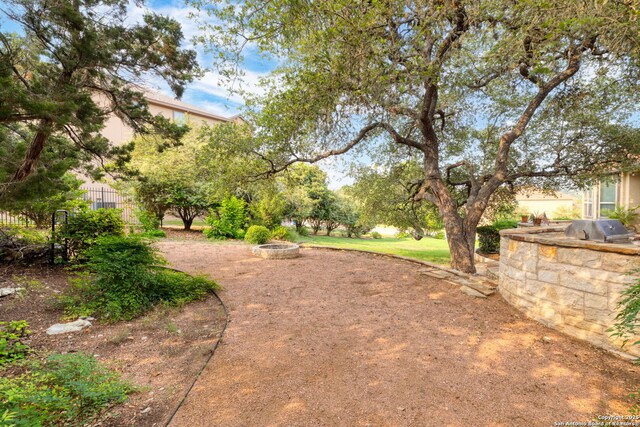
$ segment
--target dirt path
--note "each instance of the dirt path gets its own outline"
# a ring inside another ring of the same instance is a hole
[[[305,249],[301,258],[292,260],[265,260],[252,257],[248,246],[224,246],[190,242],[165,242],[159,245],[174,266],[191,272],[207,272],[226,289],[221,296],[229,307],[232,320],[218,351],[170,425],[174,426],[550,426],[557,421],[588,421],[598,414],[625,413],[630,404],[624,398],[640,380],[637,366],[526,319],[497,295],[481,300],[468,297],[449,285],[417,273],[415,264],[364,254]]]

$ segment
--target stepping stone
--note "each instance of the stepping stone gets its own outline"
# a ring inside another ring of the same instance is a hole
[[[431,271],[425,271],[421,273],[423,274],[432,277],[438,278],[441,279],[448,279],[452,277],[453,276],[452,274],[445,271],[439,270],[435,270],[435,269]]]
[[[491,286],[487,284],[483,281],[475,280],[468,280],[462,279],[455,281],[459,284],[472,289],[480,293],[484,296],[489,296],[495,293],[495,287]]]
[[[2,287],[4,288],[0,288],[0,297],[3,297],[15,294],[23,290],[25,288],[17,287]]]
[[[461,286],[460,288],[461,292],[462,292],[470,296],[476,297],[479,298],[487,298],[487,296],[482,293],[478,292],[478,291],[467,286]]]
[[[90,321],[95,319],[88,317],[82,317],[77,320],[73,322],[59,324],[55,324],[49,327],[45,332],[49,335],[53,335],[65,333],[81,331],[83,329],[92,325]]]
[[[499,278],[499,267],[491,267],[486,270],[486,274],[488,278],[496,280],[500,279]]]

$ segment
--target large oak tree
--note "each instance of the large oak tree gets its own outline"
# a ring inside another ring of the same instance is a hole
[[[418,159],[423,172],[412,198],[434,202],[444,219],[454,268],[472,273],[476,228],[494,192],[504,185],[527,182],[545,186],[545,179],[574,180],[624,167],[633,156],[635,131],[628,119],[636,105],[639,17],[636,1],[553,0],[271,0],[217,1],[193,0],[202,10],[215,14],[221,24],[210,25],[203,41],[219,54],[223,75],[233,76],[243,47],[250,46],[280,59],[281,66],[265,84],[266,95],[255,101],[256,138],[261,142],[259,153],[270,173],[275,173],[298,161],[316,162],[327,157],[360,150],[363,145],[381,149],[367,152],[379,164],[384,162],[383,153],[394,153],[390,158]]]

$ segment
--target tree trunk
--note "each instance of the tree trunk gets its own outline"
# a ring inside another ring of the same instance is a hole
[[[182,219],[184,226],[184,230],[186,231],[190,231],[193,222],[193,218],[182,218]]]
[[[451,268],[468,273],[475,273],[476,271],[474,261],[474,247],[469,247],[468,240],[465,236],[455,235],[451,235],[447,232],[451,258]]]
[[[450,249],[451,265],[453,269],[472,274],[476,272],[474,259],[475,247],[475,233],[477,224],[484,210],[481,202],[473,203],[473,206],[467,206],[468,212],[472,215],[464,217],[460,214],[459,209],[455,200],[442,181],[438,180],[434,180],[434,186],[439,187],[439,198],[436,203],[444,221],[448,244]]]
[[[22,163],[11,179],[10,183],[15,183],[23,181],[35,171],[42,152],[44,149],[51,133],[51,128],[52,120],[48,119],[41,119],[39,128],[30,144],[27,152]]]

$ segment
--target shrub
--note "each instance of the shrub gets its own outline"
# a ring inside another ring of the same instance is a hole
[[[374,231],[370,233],[370,236],[374,239],[381,239],[382,237],[382,235],[378,232]]]
[[[258,225],[252,225],[247,231],[244,238],[247,242],[254,244],[263,244],[267,242],[271,237],[271,233],[266,227]]]
[[[141,228],[144,232],[151,232],[160,229],[160,219],[153,213],[146,210],[142,209],[135,212],[139,222],[140,222]]]
[[[105,408],[126,400],[127,395],[136,390],[132,385],[121,380],[119,375],[100,365],[94,357],[80,353],[52,355],[44,362],[34,360],[29,363],[27,371],[15,376],[4,375],[0,379],[0,421],[3,417],[11,421],[0,425],[27,426],[31,427],[57,425],[84,425]]]
[[[291,239],[290,235],[291,231],[285,227],[281,226],[276,226],[271,232],[271,239],[280,240],[285,240],[290,241]]]
[[[629,337],[636,335],[636,332],[640,326],[640,279],[638,279],[622,292],[621,297],[617,305],[618,313],[615,318],[616,322],[611,330],[613,336],[623,338],[625,345]],[[639,345],[640,341],[636,341],[632,345]],[[631,273],[640,273],[640,270],[635,270]]]
[[[622,206],[618,206],[611,210],[604,210],[601,215],[609,218],[619,220],[626,228],[635,229],[634,225],[640,216],[638,212],[639,207],[628,208],[628,209]]]
[[[142,237],[153,238],[162,238],[166,237],[166,233],[165,231],[160,229],[146,231],[142,233],[141,234]]]
[[[286,202],[281,193],[276,193],[269,195],[265,195],[258,201],[251,206],[253,215],[258,221],[260,226],[262,225],[270,229],[276,228],[282,221],[284,217],[285,206]]]
[[[505,219],[503,220],[496,221],[491,225],[494,227],[499,230],[517,228],[518,221],[514,220]]]
[[[306,227],[302,226],[303,227],[296,228],[297,232],[300,236],[307,237],[309,236],[309,231]]]
[[[640,327],[640,279],[637,279],[632,283],[622,292],[621,297],[617,305],[618,313],[615,318],[615,325],[607,331],[614,337],[618,337],[623,339],[623,348],[627,343],[629,338],[637,335],[638,328]],[[635,401],[634,405],[628,411],[634,414],[640,414],[640,387],[637,392],[628,396]],[[640,340],[636,340],[631,345],[640,345]],[[640,270],[636,269],[630,273],[640,274]]]
[[[497,221],[490,225],[477,227],[476,231],[478,236],[480,253],[498,253],[500,246],[500,230],[513,228],[517,228],[517,221],[513,220],[503,220],[501,221]]]
[[[481,226],[477,227],[476,234],[477,232],[479,243],[479,248],[480,252],[485,253],[497,253],[499,250],[499,245],[500,239],[499,230],[492,225],[488,225],[486,226]]]
[[[85,271],[71,281],[70,291],[59,299],[68,315],[98,315],[108,321],[128,320],[140,315],[157,303],[161,302],[171,305],[177,305],[201,298],[216,287],[214,283],[202,278],[195,278],[182,273],[178,273],[156,268],[164,262],[147,241],[136,236],[116,237],[101,237],[85,254],[88,260],[85,266]]]
[[[443,240],[445,239],[445,231],[443,230],[439,230],[441,231],[437,231],[433,237],[436,239]]]
[[[224,239],[229,238],[242,239],[244,236],[244,230],[247,222],[246,207],[245,202],[232,196],[223,200],[219,212],[212,211],[205,219],[210,228],[204,230],[204,234],[209,238]]]
[[[288,229],[288,235],[286,240],[290,241],[291,242],[297,242],[301,240],[301,237],[299,233],[294,228],[292,229]]]
[[[398,239],[403,239],[407,238],[412,237],[410,233],[409,233],[405,230],[401,231],[400,231],[394,236]]]
[[[71,254],[76,256],[96,242],[97,239],[103,236],[122,236],[124,233],[124,223],[121,217],[121,210],[117,209],[102,209],[90,210],[84,209],[69,215],[67,223],[61,226],[60,231],[56,234],[56,239],[67,239],[68,249]]]
[[[25,357],[29,350],[29,346],[21,342],[32,333],[28,328],[28,323],[23,320],[18,321],[0,322],[0,366]]]

